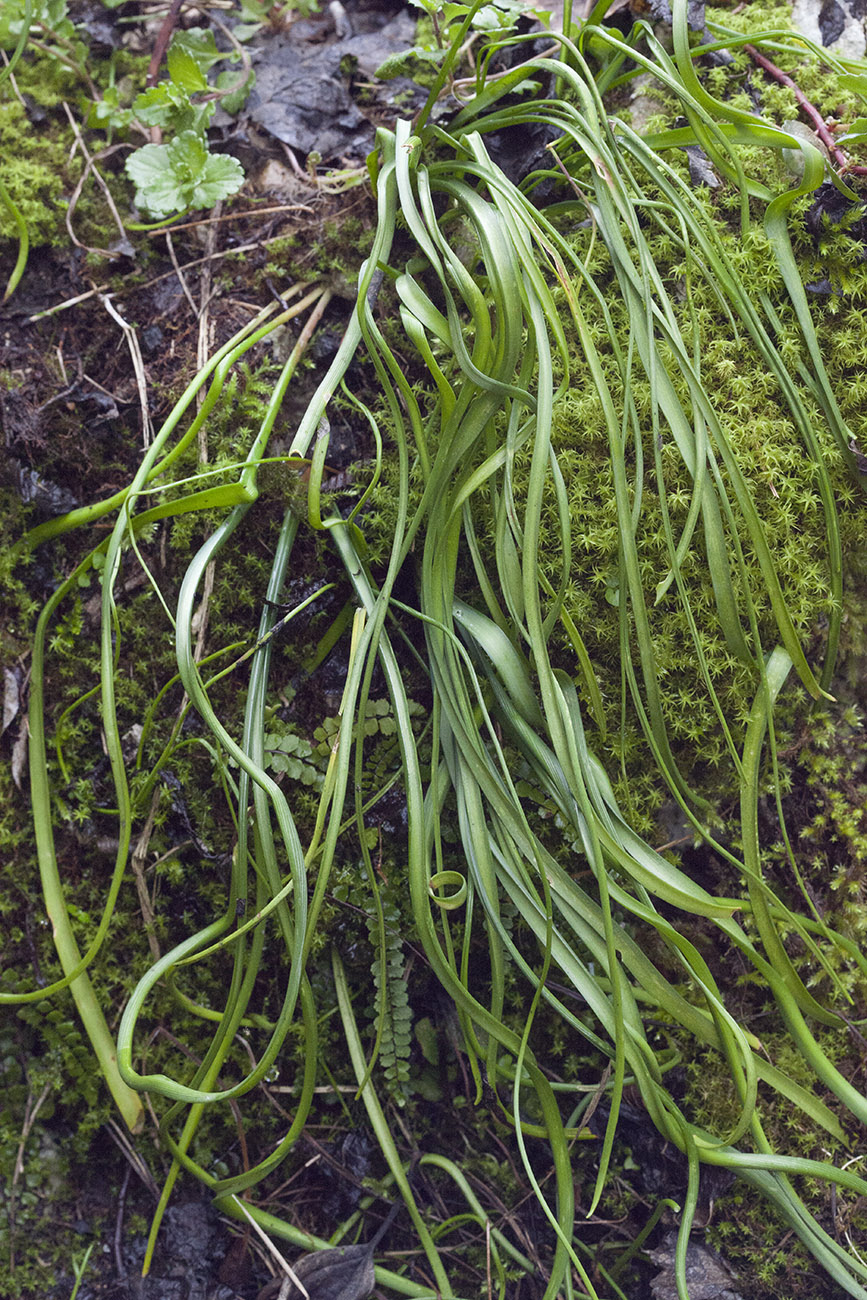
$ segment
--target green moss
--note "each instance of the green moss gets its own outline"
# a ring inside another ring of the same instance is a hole
[[[27,223],[31,246],[61,245],[69,240],[65,222],[66,209],[84,167],[83,152],[75,147],[75,138],[64,104],[75,119],[92,153],[98,153],[107,140],[105,134],[85,132],[90,110],[88,75],[100,84],[120,79],[128,89],[143,87],[149,59],[119,49],[109,64],[95,61],[85,68],[86,52],[81,42],[74,42],[74,58],[78,60],[78,69],[36,48],[28,48],[15,69],[14,84],[8,80],[0,88],[0,177]],[[117,225],[93,176],[77,200],[73,220],[77,238],[91,249],[105,249],[118,238]],[[125,211],[132,189],[122,170],[122,159],[98,160],[101,176],[111,190],[119,210]],[[13,225],[0,207],[0,239],[13,239]],[[89,252],[87,256],[104,270],[105,259]]]
[[[759,1300],[776,1300],[781,1294],[796,1300],[835,1300],[839,1293],[835,1283],[820,1274],[808,1252],[762,1197],[738,1180],[716,1198],[705,1238],[719,1249],[740,1279],[749,1279],[750,1295]],[[763,1121],[772,1149],[815,1160],[832,1160],[841,1168],[850,1161],[853,1147],[822,1130],[810,1130],[803,1115],[780,1103],[763,1096]],[[688,1065],[688,1104],[692,1118],[713,1132],[724,1134],[737,1112],[727,1073],[716,1053],[702,1053]],[[811,1178],[798,1181],[798,1192],[826,1231],[833,1231],[845,1218],[852,1242],[865,1225],[861,1203],[849,1204],[845,1193],[835,1197],[828,1186]],[[772,1062],[805,1087],[813,1088],[808,1067],[785,1035],[763,1032],[763,1048]],[[856,1069],[860,1048],[851,1043],[847,1029],[817,1031],[819,1045],[846,1073]],[[755,1022],[756,1030],[767,1023],[767,1007]],[[856,1144],[859,1135],[850,1135]]]
[[[367,219],[351,216],[328,219],[321,225],[318,236],[310,245],[300,250],[297,239],[291,246],[293,256],[289,263],[280,264],[271,250],[270,262],[275,263],[274,272],[284,276],[288,270],[291,275],[306,279],[315,276],[333,284],[336,293],[341,296],[354,299],[359,267],[369,252],[372,242],[373,232],[368,213]]]
[[[0,177],[27,224],[31,245],[54,243],[65,237],[63,214],[69,194],[82,169],[80,159],[68,161],[68,145],[51,133],[43,134],[35,131],[21,105],[12,99],[0,104]],[[15,230],[9,218],[0,208],[0,238],[12,239]]]

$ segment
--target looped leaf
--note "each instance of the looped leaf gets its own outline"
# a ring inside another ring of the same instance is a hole
[[[454,910],[462,906],[466,900],[468,889],[466,878],[458,870],[443,870],[432,875],[429,884],[429,891],[432,898],[442,910]],[[437,889],[456,886],[455,892],[444,896],[437,894]]]

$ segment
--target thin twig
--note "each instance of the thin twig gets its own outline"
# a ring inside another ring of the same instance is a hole
[[[50,308],[34,314],[27,318],[27,323],[33,323],[67,309],[107,291],[110,287],[109,283],[105,283],[64,301]]]
[[[78,377],[71,383],[67,382],[66,386],[54,396],[46,401],[36,408],[34,414],[38,415],[53,405],[69,396],[76,391],[83,379],[87,378],[84,374],[80,357],[77,360],[79,372]]]
[[[221,96],[235,93],[248,82],[252,68],[252,61],[249,53],[246,48],[237,38],[228,26],[223,23],[212,10],[209,15],[210,22],[220,30],[240,57],[242,68],[242,74],[234,85],[227,87],[225,91],[220,92]]]
[[[186,271],[207,261],[211,261],[228,256],[242,253],[266,246],[286,236],[278,235],[266,239],[216,252],[212,255],[195,259],[180,265],[180,271]],[[131,287],[143,290],[170,277],[178,271],[164,272],[144,285]]]
[[[77,246],[110,259],[115,259],[123,255],[118,251],[89,248],[76,238],[71,224],[72,216],[88,176],[92,171],[102,191],[114,221],[118,228],[122,240],[129,248],[129,237],[115,204],[107,184],[101,175],[96,165],[96,160],[90,153],[81,134],[79,127],[65,100],[63,106],[74,135],[76,146],[80,149],[85,160],[85,169],[74,190],[66,211],[66,226],[72,242]],[[130,146],[123,144],[108,147],[97,156],[99,160]]]
[[[145,85],[149,88],[155,85],[158,78],[160,66],[169,44],[183,0],[173,0],[164,19],[156,38],[149,65]]]
[[[132,1168],[127,1164],[123,1181],[118,1197],[117,1211],[113,1244],[114,1248],[115,1261],[118,1280],[123,1281],[127,1274],[123,1263],[122,1246],[122,1234],[125,1204]]]
[[[159,1198],[159,1189],[149,1167],[131,1142],[123,1128],[114,1119],[108,1119],[106,1126],[109,1135],[118,1147],[129,1165],[152,1197]],[[159,1126],[155,1120],[155,1129]]]
[[[180,270],[185,271],[200,265],[204,262],[263,248],[286,236],[276,235],[265,239],[216,252],[210,257],[202,257],[181,265]],[[55,306],[34,314],[27,318],[27,323],[33,323],[76,305],[88,299],[106,292],[111,287],[107,283],[95,287],[85,293],[64,301]],[[175,270],[160,274],[144,284],[123,285],[111,295],[116,298],[125,293],[134,291],[141,293],[156,284],[177,274]]]
[[[209,306],[211,299],[211,260],[216,250],[217,229],[215,224],[210,224],[205,233],[205,250],[206,256],[199,282],[199,325],[197,351],[197,364],[200,371],[206,365],[213,346],[213,328],[210,316]],[[199,457],[202,464],[207,464],[207,439],[203,428],[199,436]],[[197,395],[197,409],[200,409],[205,399],[204,389],[200,389]],[[215,210],[218,221],[222,208],[222,203],[218,203]]]
[[[25,1109],[25,1115],[13,1170],[12,1187],[13,1193],[23,1170],[23,1153],[28,1138],[39,1111],[49,1095],[52,1086],[50,1082],[45,1084],[38,1098],[33,1103],[33,1094],[29,1093]]]
[[[150,418],[146,374],[136,331],[120,314],[113,305],[109,296],[100,295],[100,299],[109,314],[121,328],[126,339],[132,362],[139,394],[142,417],[143,440],[145,450],[149,446],[153,436],[153,426]]]
[[[211,561],[206,567],[202,587],[202,599],[192,619],[192,629],[196,635],[196,643],[193,656],[196,663],[200,662],[204,654],[208,623],[210,598],[213,591],[215,574],[215,562]]]
[[[241,211],[235,211],[217,216],[210,216],[187,222],[170,226],[172,232],[196,228],[203,226],[253,217],[271,215],[297,210],[311,213],[315,210],[310,205],[298,203],[272,206],[266,208],[248,209]],[[149,238],[156,238],[164,233],[164,229],[146,231]]]
[[[294,152],[291,147],[282,141],[278,141],[294,173],[310,188],[310,176],[300,165]]]
[[[99,92],[86,69],[74,59],[62,53],[60,49],[48,45],[44,42],[31,37],[29,43],[29,48],[38,50],[72,70],[87,86],[90,98],[97,101],[100,97]],[[58,36],[56,32],[51,31],[44,23],[39,23],[42,30],[67,49],[71,48],[70,43]]]
[[[10,72],[8,78],[10,85],[22,108],[26,110],[27,106],[20,92],[14,73]],[[9,63],[9,59],[5,50],[0,49],[0,54],[4,67],[8,67]]]
[[[183,293],[190,305],[197,320],[200,314],[185,278],[183,274],[183,270],[178,262],[174,248],[170,232],[165,232],[166,245],[174,268],[181,286]],[[210,261],[210,255],[200,260],[206,262]]]
[[[82,369],[80,378],[90,384],[93,388],[109,397],[116,403],[126,401],[123,397],[117,395],[94,378]]]
[[[746,44],[743,48],[753,61],[779,83],[792,90],[803,112],[809,119],[818,138],[828,151],[841,171],[867,175],[867,168],[850,164],[843,150],[838,146],[821,113],[812,103],[792,78],[752,45]]]
[[[150,951],[155,962],[161,960],[161,952],[154,928],[155,915],[145,879],[144,867],[148,848],[161,798],[161,790],[158,785],[153,794],[149,811],[144,825],[131,855],[131,866]]]
[[[7,1215],[10,1275],[15,1270],[14,1239],[15,1208],[17,1185],[24,1171],[23,1156],[27,1141],[39,1111],[53,1089],[50,1082],[45,1084],[38,1098],[33,1102],[33,1093],[29,1091],[25,1107],[25,1113],[19,1143],[14,1163],[11,1184],[7,1201]]]
[[[306,1300],[310,1300],[309,1294],[304,1284],[294,1271],[285,1258],[249,1212],[241,1199],[233,1194],[232,1199],[242,1212],[262,1241],[268,1251],[283,1269],[288,1278],[296,1285]]]

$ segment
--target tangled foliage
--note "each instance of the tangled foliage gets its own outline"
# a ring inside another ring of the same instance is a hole
[[[280,513],[260,497],[259,472],[301,345],[212,469],[187,467],[199,432],[219,423],[232,372],[255,342],[305,309],[311,333],[330,299],[329,288],[267,310],[220,349],[178,402],[125,491],[32,531],[29,546],[113,520],[44,608],[32,652],[31,777],[40,872],[64,976],[44,990],[2,995],[29,1004],[71,990],[117,1104],[134,1129],[142,1090],[162,1100],[162,1137],[173,1158],[150,1239],[182,1170],[200,1179],[224,1212],[309,1247],[301,1230],[239,1194],[267,1183],[296,1148],[330,1066],[319,1036],[342,1034],[352,1079],[438,1295],[459,1294],[436,1225],[416,1194],[385,1107],[443,1084],[416,1079],[407,939],[442,1005],[456,1063],[512,1131],[519,1164],[547,1228],[533,1261],[497,1226],[454,1160],[428,1149],[417,1162],[450,1178],[484,1236],[500,1297],[514,1267],[541,1274],[545,1296],[618,1294],[631,1248],[609,1270],[577,1230],[576,1169],[590,1143],[596,1158],[581,1216],[603,1205],[622,1127],[635,1106],[685,1164],[674,1272],[682,1296],[703,1168],[722,1167],[772,1207],[839,1287],[864,1297],[867,1266],[820,1222],[792,1181],[810,1179],[860,1198],[867,1184],[847,1163],[780,1140],[781,1111],[841,1149],[867,1107],[836,1047],[860,1014],[867,965],[845,911],[836,929],[816,902],[787,826],[784,732],[829,697],[844,620],[843,554],[855,532],[846,512],[858,489],[858,455],[821,353],[789,232],[790,214],[823,178],[823,157],[804,142],[802,182],[777,194],[750,172],[750,151],[792,152],[792,136],[710,93],[696,78],[683,4],[675,5],[673,56],[641,22],[627,41],[590,21],[560,48],[486,81],[445,131],[428,120],[474,16],[467,10],[417,125],[380,132],[374,174],[379,220],[346,336],[281,459],[296,481]],[[107,749],[111,793],[74,786],[80,821],[109,817],[118,843],[101,919],[76,917],[57,860],[57,768],[49,768],[44,702],[50,662],[81,635],[80,588],[99,572],[100,646],[92,717],[73,740],[80,753],[98,720]],[[160,815],[180,818],[198,858],[219,864],[206,905],[154,923],[152,952],[113,1035],[91,978],[129,863],[142,877],[133,834]],[[376,410],[343,390],[379,450],[370,483],[346,515],[323,495],[332,398],[358,356],[376,376]],[[204,1117],[270,1083],[287,1058],[297,1071],[287,1128],[242,1167],[215,1166]],[[331,601],[338,582],[345,601],[318,645],[340,650],[339,705],[303,728],[277,635]],[[133,688],[123,679],[125,573],[144,572],[163,613],[135,647],[173,645],[177,675]],[[688,124],[643,138],[608,113],[601,95],[639,69],[657,78]],[[515,185],[490,158],[489,133],[539,123],[552,133],[552,160]],[[258,570],[215,651],[196,646],[200,592],[212,565],[227,609],[241,564]],[[143,1024],[173,999],[206,1041],[192,1061],[171,1044],[156,1062],[142,1053]],[[195,550],[179,583],[158,580],[153,529],[167,518]],[[719,880],[703,878],[658,846],[656,812],[720,865]],[[339,580],[297,584],[296,556],[311,534],[326,534],[340,565]],[[673,150],[699,145],[726,185],[724,200],[695,195]],[[718,1106],[675,1083],[683,1055],[719,1069]],[[431,1284],[410,1267],[376,1270],[380,1285],[428,1297]],[[356,969],[373,972],[374,1042],[359,1027]],[[398,786],[402,803],[382,862],[383,800]],[[388,327],[375,307],[379,280],[387,273],[396,310]],[[205,778],[218,809],[189,816],[195,783]],[[735,954],[761,1006],[729,982],[726,964]],[[415,1035],[427,1066],[439,1062],[423,1017]],[[563,186],[550,210],[534,204],[542,185]],[[530,75],[561,93],[525,98]],[[261,610],[255,637],[237,616],[255,604]],[[185,693],[173,717],[158,707],[180,685]],[[559,1069],[568,1043],[578,1044],[568,1077]],[[375,957],[355,960],[365,936]],[[778,1033],[761,1027],[767,1005]]]

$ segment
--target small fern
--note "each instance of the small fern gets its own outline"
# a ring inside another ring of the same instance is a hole
[[[365,739],[376,735],[390,737],[397,733],[397,725],[389,699],[368,699],[365,708],[363,728],[361,733]],[[321,726],[316,728],[314,735],[319,743],[318,752],[327,758],[332,741],[340,726],[340,717],[336,715],[325,719]],[[409,711],[414,717],[424,714],[423,707],[414,701],[409,701]]]
[[[301,784],[321,789],[323,782],[323,775],[310,761],[314,749],[309,741],[292,731],[266,733],[264,737],[265,767],[276,773],[285,773],[293,780],[299,780]]]
[[[388,699],[368,699],[365,706],[363,726],[356,724],[354,738],[372,742],[369,749],[365,746],[363,778],[363,791],[366,796],[386,785],[400,766],[400,754],[397,734],[398,730],[391,703]],[[314,731],[314,760],[326,767],[341,720],[339,716],[327,717]],[[411,699],[407,708],[413,721],[413,729],[415,733],[425,714],[424,707]]]
[[[371,942],[379,949],[371,967],[375,988],[375,1012],[378,1023],[379,1057],[389,1094],[399,1106],[405,1105],[408,1097],[409,1061],[412,1042],[412,1013],[408,998],[403,943],[400,932],[401,920],[399,911],[393,903],[382,900],[380,915],[367,916],[367,924]],[[386,979],[383,985],[383,967]]]

